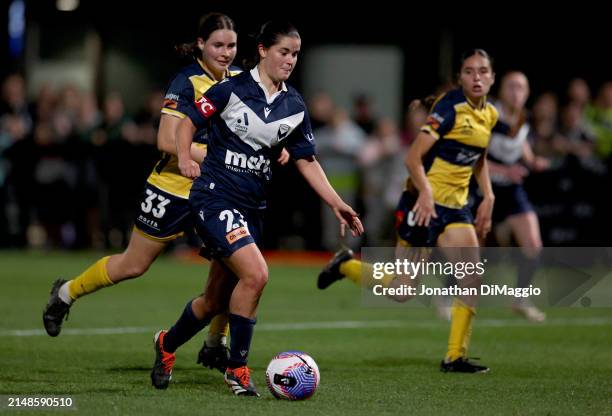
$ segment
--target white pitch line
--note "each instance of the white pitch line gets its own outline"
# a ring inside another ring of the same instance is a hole
[[[286,323],[263,323],[256,326],[257,331],[271,332],[284,331],[318,330],[337,329],[350,329],[415,327],[420,328],[426,328],[445,327],[448,323],[440,320],[414,321],[408,318],[404,320],[350,321],[308,322]],[[549,326],[599,326],[612,325],[612,318],[599,317],[591,318],[552,318],[541,324],[534,324],[521,319],[476,319],[476,325],[480,327],[522,327],[543,328]],[[62,335],[107,335],[153,333],[160,327],[118,327],[96,328],[66,328],[62,330]],[[0,336],[7,337],[22,337],[45,336],[46,332],[41,329],[0,329]]]

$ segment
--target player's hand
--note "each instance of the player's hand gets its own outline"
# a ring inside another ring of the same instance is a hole
[[[340,222],[340,236],[344,238],[346,226],[348,225],[350,229],[353,236],[358,236],[364,233],[364,229],[362,224],[359,218],[357,213],[347,204],[343,203],[341,206],[332,208],[334,213]]]
[[[433,197],[430,190],[426,190],[424,191],[420,191],[416,202],[411,211],[414,212],[414,219],[417,226],[423,226],[428,227],[432,217],[437,219]]]
[[[283,148],[281,152],[279,158],[278,156],[277,163],[278,163],[283,166],[287,164],[288,163],[290,159],[290,155],[288,151],[284,148]]]
[[[477,210],[477,216],[476,214],[475,224],[477,235],[483,240],[491,229],[492,223],[492,214],[494,202],[494,198],[487,198],[485,197],[480,204]]]
[[[515,184],[519,184],[523,182],[524,178],[530,173],[523,165],[517,164],[513,164],[515,165],[508,166],[506,173],[507,177],[511,180],[511,182]]]
[[[198,163],[191,159],[183,160],[185,159],[179,159],[179,163],[178,163],[181,174],[186,177],[191,178],[196,178],[200,176],[200,167]]]
[[[551,164],[549,160],[545,158],[537,156],[533,159],[532,170],[535,172],[540,172],[549,169]]]

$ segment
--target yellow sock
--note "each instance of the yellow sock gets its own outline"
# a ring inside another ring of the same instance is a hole
[[[391,275],[385,274],[382,279],[378,280],[371,278],[373,275],[373,268],[371,264],[359,261],[359,260],[352,259],[342,263],[339,269],[342,274],[357,285],[361,285],[362,281],[362,275],[368,276],[368,286],[372,286],[375,284],[380,284],[384,287],[388,287],[390,282],[395,278],[395,275]]]
[[[208,334],[206,341],[206,345],[213,347],[219,346],[221,343],[226,344],[226,339],[229,333],[229,327],[228,318],[227,314],[219,314],[213,318],[210,324]]]
[[[475,314],[475,308],[470,307],[460,300],[455,298],[451,312],[451,326],[448,344],[448,350],[446,356],[446,361],[453,361],[461,357],[465,357],[471,334],[471,326],[472,320]]]
[[[352,259],[340,264],[340,269],[339,267],[340,272],[347,278],[352,281],[359,286],[361,283],[361,278],[362,262],[358,260]]]
[[[100,289],[114,284],[109,277],[106,269],[106,265],[109,259],[109,255],[99,260],[74,279],[69,282],[68,289],[69,295],[72,300],[75,300],[83,296],[96,291]]]

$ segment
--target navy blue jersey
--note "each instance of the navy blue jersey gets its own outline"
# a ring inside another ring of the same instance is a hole
[[[182,119],[186,117],[186,108],[193,106],[194,100],[198,100],[211,86],[217,83],[216,79],[205,68],[203,62],[199,60],[181,69],[173,78],[167,88],[161,113]],[[181,175],[176,155],[164,153],[147,180],[148,183],[174,196],[187,199],[192,185],[192,180]],[[206,128],[202,128],[194,135],[193,142],[202,148],[206,145],[208,137]],[[225,77],[233,76],[241,72],[239,68],[231,67],[225,72]]]
[[[204,67],[203,63],[199,60],[183,68],[177,72],[167,87],[161,112],[170,115],[183,119],[186,115],[186,109],[192,106],[194,101],[199,99],[211,86],[218,82]],[[194,142],[199,143],[206,143],[207,139],[205,129],[200,129],[194,137]],[[233,76],[243,71],[237,67],[231,66],[225,75],[227,77]]]
[[[243,207],[254,209],[263,209],[266,205],[266,185],[271,179],[271,164],[278,155],[282,145],[286,148],[294,160],[315,155],[315,142],[305,104],[300,94],[293,88],[283,83],[283,89],[269,98],[259,82],[257,67],[252,70],[224,80],[212,87],[186,111],[197,129],[208,126],[209,132],[208,154],[201,166],[201,176],[194,181],[191,195],[198,192],[235,202]]]

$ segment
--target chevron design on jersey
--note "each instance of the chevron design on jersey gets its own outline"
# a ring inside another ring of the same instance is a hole
[[[221,114],[221,117],[225,122],[228,128],[244,142],[256,151],[265,147],[269,148],[278,144],[284,139],[298,126],[302,123],[305,115],[303,111],[292,115],[288,117],[270,122],[266,122],[247,105],[235,94],[232,92],[227,105]]]

